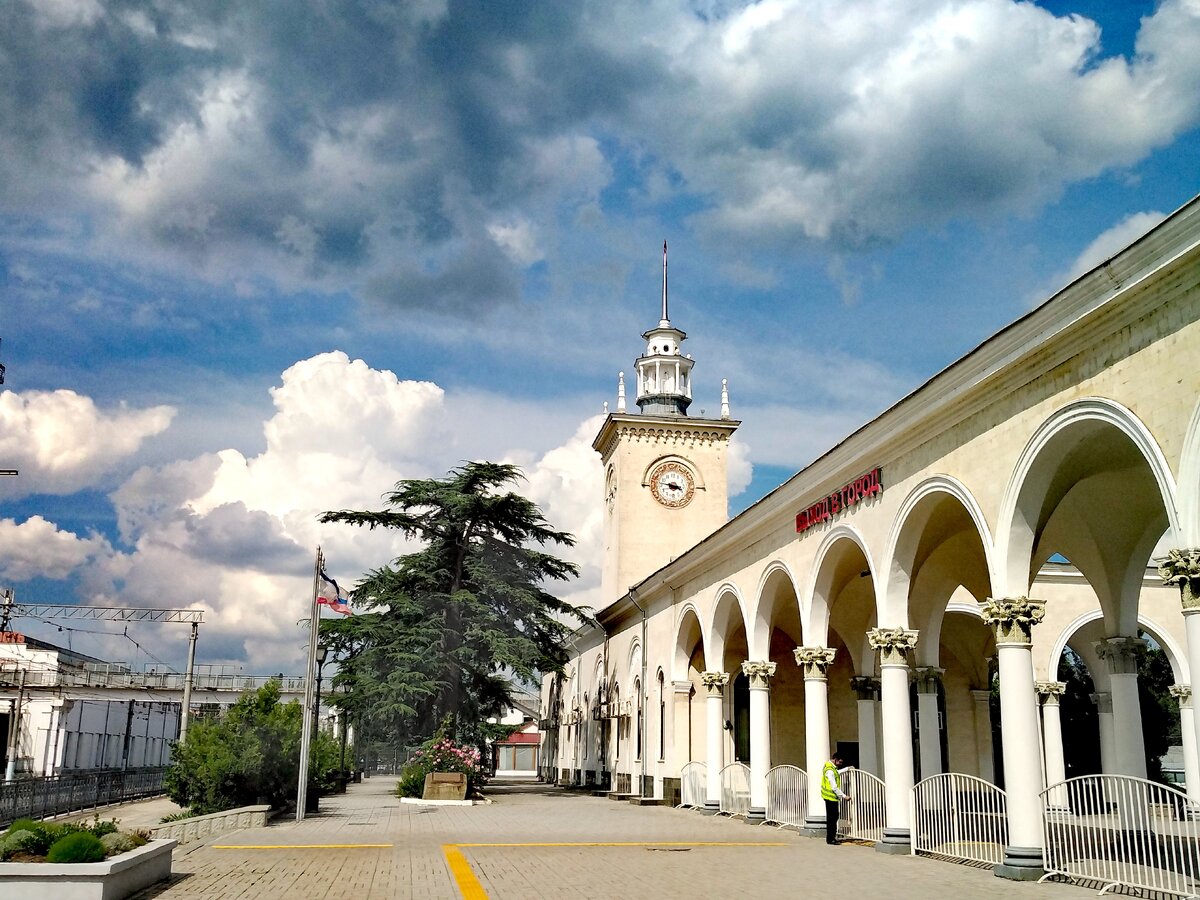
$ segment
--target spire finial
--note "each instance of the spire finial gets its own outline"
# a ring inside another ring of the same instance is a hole
[[[663,250],[663,271],[662,294],[662,310],[660,327],[664,327],[669,326],[668,301],[668,273],[667,250],[667,241],[664,239]]]
[[[624,380],[624,374],[622,370],[619,374],[618,389],[617,412],[622,413],[626,412],[626,392]]]
[[[730,412],[728,388],[728,379],[722,379],[721,402],[721,406],[720,415],[722,420],[729,420],[731,417]]]

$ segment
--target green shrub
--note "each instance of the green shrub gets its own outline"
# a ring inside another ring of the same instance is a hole
[[[28,819],[21,819],[13,823],[9,828],[7,834],[11,836],[18,833],[27,834],[32,838],[24,838],[20,851],[27,853],[40,856],[45,854],[51,845],[61,834],[54,831],[49,823],[39,822]]]
[[[15,820],[4,833],[11,834],[20,831],[24,831],[35,832],[43,827],[45,823],[27,818]]]
[[[299,702],[283,704],[279,699],[279,682],[273,679],[257,691],[245,693],[220,719],[195,721],[188,729],[186,740],[173,745],[172,764],[165,776],[164,787],[169,798],[196,816],[248,805],[266,803],[281,809],[295,801],[303,716]],[[312,736],[312,752],[309,771],[310,793],[325,780],[329,767],[336,766],[339,748],[334,737],[320,731]]]
[[[99,838],[115,833],[119,832],[119,822],[116,820],[100,820],[98,812],[92,824],[86,827],[92,834]]]
[[[106,834],[99,838],[101,843],[105,849],[106,855],[111,856],[127,852],[134,849],[139,845],[131,834],[116,832],[112,832]]]
[[[41,839],[33,832],[26,830],[10,831],[0,840],[0,859],[8,859],[17,853],[40,854],[38,849]]]
[[[103,861],[106,857],[105,845],[94,835],[87,831],[70,833],[58,839],[50,848],[46,855],[46,862],[51,863],[83,863]]]

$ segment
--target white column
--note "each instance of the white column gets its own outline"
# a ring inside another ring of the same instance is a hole
[[[880,629],[867,632],[871,647],[880,652],[883,753],[886,813],[883,841],[876,844],[876,850],[889,853],[910,853],[911,845],[909,806],[914,777],[909,689],[909,667],[906,654],[916,645],[918,632],[901,628]]]
[[[1018,880],[1034,880],[1044,875],[1041,792],[1041,750],[1038,739],[1038,711],[1031,651],[1031,627],[1045,617],[1045,603],[1019,596],[1007,599],[987,599],[981,611],[984,622],[995,628],[1000,681],[1001,723],[1004,735],[1003,748],[1010,844],[1005,849],[1004,863],[992,869],[997,876]]]
[[[1200,548],[1170,549],[1167,557],[1161,563],[1157,572],[1166,584],[1174,584],[1179,587],[1187,646],[1186,653],[1193,679],[1200,676],[1200,644]],[[1192,745],[1200,754],[1200,718],[1192,713]],[[1194,783],[1200,783],[1200,778],[1189,777],[1189,795]],[[1187,740],[1183,739],[1186,754]]]
[[[859,756],[859,768],[863,771],[878,775],[880,771],[876,725],[879,684],[878,679],[866,676],[856,676],[851,678],[851,686],[857,695],[857,709]]]
[[[1089,695],[1096,707],[1100,741],[1101,761],[1101,769],[1103,774],[1117,774],[1117,769],[1111,693],[1106,692],[1097,692]]]
[[[920,779],[924,779],[942,772],[942,759],[940,725],[938,706],[938,689],[944,670],[936,667],[918,667],[916,671],[917,698],[918,704],[918,732],[920,756]]]
[[[1059,784],[1066,779],[1064,748],[1060,711],[1060,700],[1065,690],[1065,682],[1038,682],[1036,688],[1042,699],[1042,726],[1044,747],[1045,770],[1047,787]],[[1055,808],[1063,809],[1067,808],[1067,800],[1065,788],[1059,787],[1050,794],[1050,802]]]
[[[820,773],[830,754],[827,671],[837,652],[833,648],[819,647],[799,647],[794,650],[795,661],[803,669],[805,704],[805,732],[806,766],[808,777],[808,798],[805,831],[813,836],[823,836],[825,824],[824,804],[820,792]]]
[[[973,700],[975,740],[977,758],[978,776],[988,782],[994,782],[995,777],[994,768],[990,702],[991,698],[991,690],[971,690]]]
[[[708,814],[714,814],[719,811],[721,782],[720,773],[723,763],[724,689],[729,681],[729,674],[724,672],[707,671],[702,673],[702,681],[706,690],[706,742],[707,746],[706,765],[707,787],[705,807],[704,811]]]
[[[744,661],[741,668],[749,682],[750,742],[750,805],[746,819],[746,823],[760,823],[765,820],[767,800],[767,774],[771,766],[770,749],[770,722],[769,679],[776,670],[776,663],[767,661]]]
[[[668,759],[674,761],[674,769],[678,774],[687,763],[699,758],[698,749],[690,746],[692,735],[690,716],[691,699],[694,689],[692,681],[672,681],[672,691],[673,701],[671,711],[672,728],[669,734]]]
[[[1200,606],[1192,608],[1184,608],[1184,615],[1187,643],[1187,651],[1190,671],[1194,673],[1200,673]],[[1200,758],[1200,716],[1195,716],[1193,707],[1192,721],[1193,725],[1192,737],[1198,758]],[[1194,781],[1200,791],[1200,777]],[[1196,595],[1200,595],[1199,588]]]
[[[1200,671],[1200,548],[1170,549],[1167,557],[1159,564],[1158,574],[1167,585],[1174,584],[1179,587],[1187,645],[1186,654],[1194,679]],[[1193,745],[1200,754],[1200,718],[1192,714]],[[1189,790],[1192,782],[1200,779],[1189,779]]]
[[[1200,802],[1200,758],[1197,753],[1197,743],[1192,702],[1192,691],[1190,685],[1176,684],[1170,688],[1171,694],[1177,698],[1179,706],[1182,744],[1184,760],[1185,778],[1188,796],[1194,801]]]
[[[1147,774],[1137,676],[1138,652],[1146,646],[1143,640],[1122,636],[1108,638],[1094,643],[1095,650],[1105,663],[1109,673],[1113,716],[1113,732],[1116,774],[1145,778]]]

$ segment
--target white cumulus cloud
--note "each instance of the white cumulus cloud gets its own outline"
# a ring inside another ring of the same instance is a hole
[[[167,405],[138,410],[122,407],[112,410],[100,410],[91,399],[69,390],[18,392],[8,391],[0,392],[0,457],[7,467],[18,468],[22,474],[16,479],[7,479],[0,486],[8,495],[34,493],[67,494],[93,484],[139,450],[145,440],[166,430],[176,411]]]
[[[0,547],[4,548],[0,560],[0,576],[13,581],[22,581],[34,578],[65,579],[91,560],[107,555],[111,550],[107,541],[96,535],[82,538],[71,532],[59,529],[52,523],[37,515],[19,523],[13,519],[0,519]]]

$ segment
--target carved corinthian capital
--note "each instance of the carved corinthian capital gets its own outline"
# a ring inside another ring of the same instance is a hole
[[[1170,694],[1177,699],[1181,709],[1191,708],[1192,690],[1190,684],[1176,684],[1169,688]]]
[[[859,700],[875,700],[879,699],[880,685],[879,679],[868,676],[853,676],[850,680],[851,689],[854,690]]]
[[[882,665],[907,665],[907,652],[916,646],[918,635],[918,631],[901,628],[877,628],[869,631],[867,635],[871,648],[880,652],[880,660]]]
[[[822,680],[826,678],[828,666],[833,662],[836,652],[835,648],[817,647],[796,647],[794,651],[794,656],[798,665],[802,667],[804,678]]]
[[[749,680],[751,689],[766,688],[770,677],[774,675],[777,666],[776,662],[762,661],[743,661],[742,670]]]
[[[1036,682],[1035,687],[1038,694],[1042,696],[1045,705],[1059,705],[1060,699],[1065,692],[1066,684],[1062,682],[1052,681],[1045,682]]]
[[[1137,674],[1139,654],[1148,646],[1145,641],[1137,638],[1125,636],[1116,636],[1094,642],[1093,646],[1098,656],[1105,661],[1110,675],[1117,674]]]
[[[1189,549],[1173,549],[1168,551],[1168,556],[1160,562],[1158,569],[1159,577],[1168,585],[1174,584],[1180,587],[1182,607],[1186,610],[1200,609],[1200,547]]]
[[[997,644],[1031,644],[1031,628],[1045,617],[1045,602],[1024,597],[1015,598],[989,598],[981,606],[981,615],[985,623],[994,628]]]
[[[718,696],[722,694],[724,688],[728,683],[730,677],[728,673],[715,671],[706,671],[701,673],[701,680],[709,696],[717,695]]]

